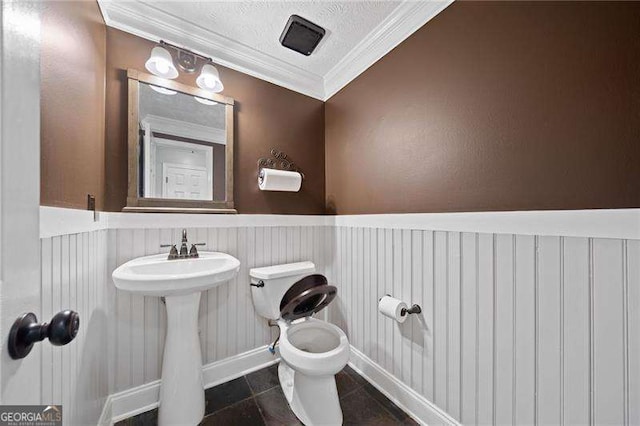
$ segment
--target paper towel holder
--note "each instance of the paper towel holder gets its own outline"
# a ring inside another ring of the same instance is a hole
[[[408,314],[419,314],[423,311],[421,311],[421,307],[417,304],[413,304],[410,308],[406,309],[407,308],[402,308],[401,312],[401,316],[404,316]],[[385,296],[392,297],[394,297],[389,294],[385,294]],[[378,300],[379,303],[382,298],[381,296]]]
[[[270,153],[274,158],[263,157],[258,159],[257,163],[258,167],[258,177],[262,168],[269,168],[279,170],[289,171],[293,171],[297,172],[301,174],[303,181],[305,177],[304,173],[300,170],[294,162],[290,160],[287,154],[274,148],[271,148]]]

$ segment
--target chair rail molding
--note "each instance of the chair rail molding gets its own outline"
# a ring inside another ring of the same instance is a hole
[[[322,226],[408,229],[442,231],[475,232],[510,234],[605,238],[640,239],[640,209],[605,209],[583,210],[489,212],[435,213],[382,214],[360,215],[280,215],[258,214],[221,215],[209,214],[133,213],[99,212],[96,220],[92,211],[40,206],[40,234],[41,238],[107,229],[151,229],[181,227],[262,227],[285,226]]]

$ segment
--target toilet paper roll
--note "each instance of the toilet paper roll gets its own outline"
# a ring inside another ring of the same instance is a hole
[[[302,179],[302,175],[297,172],[265,168],[261,168],[258,179],[259,189],[265,191],[283,191],[296,192],[300,190]]]
[[[407,316],[405,313],[404,317],[401,313],[403,309],[407,309],[407,305],[400,300],[387,295],[385,295],[379,300],[379,304],[378,309],[380,313],[401,323],[402,323],[406,320]]]

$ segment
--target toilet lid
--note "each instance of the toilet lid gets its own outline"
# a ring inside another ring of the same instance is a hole
[[[321,310],[331,302],[337,294],[337,288],[328,284],[325,276],[318,274],[312,274],[298,281],[286,292],[281,301],[280,308],[281,318],[285,320],[290,321],[310,315]]]

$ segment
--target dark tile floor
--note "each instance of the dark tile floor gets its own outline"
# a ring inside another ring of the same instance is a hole
[[[205,390],[205,417],[201,424],[205,426],[214,425],[252,426],[257,425],[280,426],[301,425],[289,407],[279,385],[276,365],[274,365],[212,388]],[[336,379],[345,425],[413,425],[417,423],[353,370],[348,366],[337,375]],[[149,426],[157,424],[157,410],[153,410],[119,422],[114,426]]]

